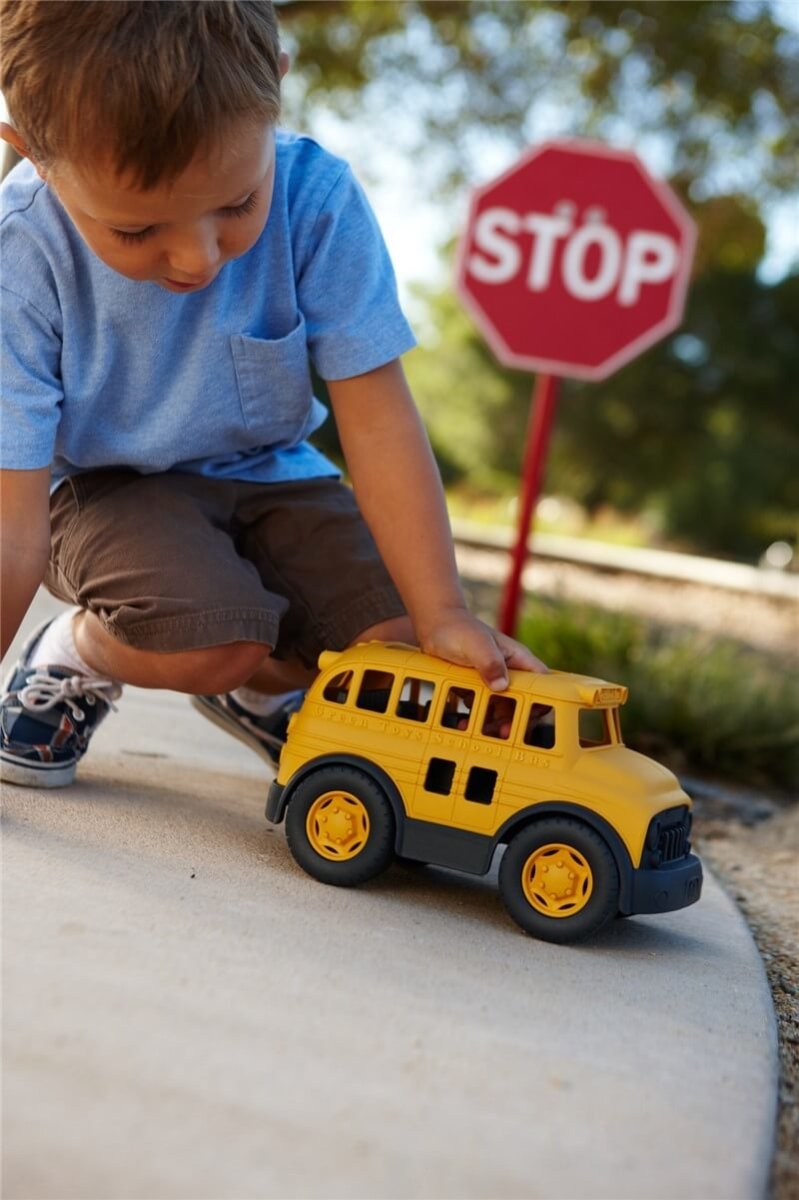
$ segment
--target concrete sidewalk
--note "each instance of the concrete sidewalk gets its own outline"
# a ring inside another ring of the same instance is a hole
[[[504,914],[492,876],[480,880],[441,870],[396,868],[357,892],[324,888],[295,867],[283,839],[262,818],[268,775],[260,760],[194,713],[183,696],[127,689],[120,711],[103,725],[72,789],[48,794],[7,786],[4,797],[4,1195],[7,1200],[110,1200],[310,1198],[715,1198],[748,1200],[763,1195],[771,1149],[776,1091],[776,1049],[771,1001],[754,943],[736,908],[710,877],[701,904],[678,914],[620,921],[587,946],[566,949],[527,939]]]

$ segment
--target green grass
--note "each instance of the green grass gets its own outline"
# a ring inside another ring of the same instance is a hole
[[[725,777],[740,783],[796,794],[799,784],[799,688],[795,671],[778,660],[737,643],[659,627],[625,615],[612,614],[590,607],[563,606],[555,602],[539,601],[523,615],[519,637],[552,667],[593,675],[629,686],[630,696],[621,716],[626,743],[680,771],[685,770]]]

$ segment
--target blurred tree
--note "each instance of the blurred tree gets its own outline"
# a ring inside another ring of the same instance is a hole
[[[503,135],[512,147],[524,144],[537,132],[535,120],[559,121],[559,131],[611,136],[623,121],[640,139],[652,134],[669,147],[669,173],[694,182],[737,171],[749,177],[752,189],[785,191],[795,185],[799,160],[799,37],[779,20],[779,11],[764,0],[559,0],[282,0],[277,1],[284,37],[295,61],[286,89],[290,119],[301,119],[321,103],[361,122],[371,115],[383,130],[386,119],[410,115],[419,129],[416,148],[429,172],[435,159],[440,182],[478,177],[486,132]]]
[[[575,498],[593,513],[608,505],[622,512],[649,510],[668,538],[708,552],[754,557],[776,538],[797,539],[799,506],[799,434],[795,403],[799,363],[799,274],[770,287],[758,282],[755,271],[764,244],[764,229],[747,199],[727,195],[693,206],[702,249],[682,329],[600,384],[565,383],[546,484],[548,490]],[[436,447],[451,471],[484,488],[516,488],[521,465],[522,437],[530,402],[530,376],[501,369],[451,292],[428,296],[435,334],[431,343],[410,357],[407,368]]]
[[[799,531],[799,480],[795,466],[799,452],[799,432],[794,404],[799,357],[795,331],[799,326],[799,274],[769,288],[758,283],[753,273],[718,267],[694,282],[682,330],[600,385],[570,385],[564,396],[555,480],[560,474],[589,509],[608,504],[624,512],[648,508],[659,515],[665,535],[707,552],[756,558],[777,537],[796,542]]]

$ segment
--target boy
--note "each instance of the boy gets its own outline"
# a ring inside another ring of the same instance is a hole
[[[32,634],[8,683],[0,717],[3,776],[18,785],[59,786],[70,783],[93,730],[126,683],[191,693],[202,711],[273,762],[320,651],[374,638],[417,641],[428,653],[475,666],[498,691],[507,685],[507,668],[544,669],[529,651],[469,615],[458,583],[439,479],[398,360],[414,339],[399,309],[391,265],[366,201],[345,164],[307,139],[277,132],[280,80],[287,69],[271,4],[259,0],[153,3],[136,0],[1,0],[4,46],[1,82],[12,120],[2,134],[26,159],[3,186],[2,653],[7,650],[39,584],[77,607]],[[308,355],[327,384],[358,505],[333,468],[306,440],[324,417],[309,384]]]

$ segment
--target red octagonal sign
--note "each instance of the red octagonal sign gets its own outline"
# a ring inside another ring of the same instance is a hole
[[[668,185],[651,177],[635,154],[584,141],[553,141],[534,148],[503,175],[473,193],[467,230],[458,249],[457,290],[500,361],[507,366],[591,380],[603,379],[676,327],[681,319],[696,236],[694,224]]]

